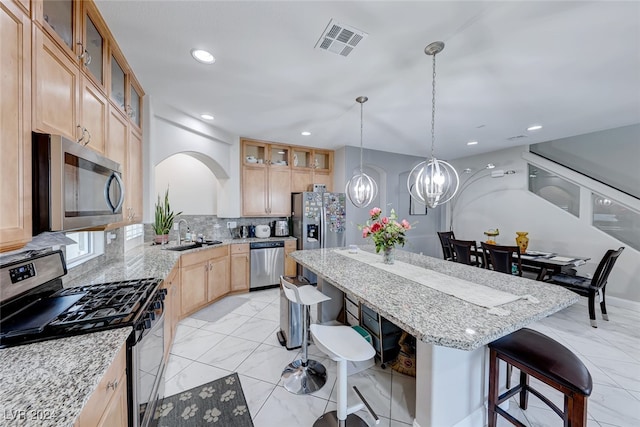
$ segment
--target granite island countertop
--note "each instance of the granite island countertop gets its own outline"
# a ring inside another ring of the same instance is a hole
[[[8,348],[0,350],[0,426],[36,426],[64,427],[72,426],[133,329],[127,327],[105,331]]]
[[[473,304],[336,252],[348,250],[343,248],[296,251],[290,254],[298,263],[308,268],[339,289],[350,294],[417,338],[427,343],[463,350],[472,350],[558,311],[578,301],[578,295],[559,286],[510,275],[403,251],[396,250],[396,265],[406,263],[446,275],[460,282],[478,284],[516,295],[532,295],[536,302],[520,299],[501,306],[509,313],[505,315],[490,314],[487,308]],[[373,247],[364,247],[366,251],[373,252]]]

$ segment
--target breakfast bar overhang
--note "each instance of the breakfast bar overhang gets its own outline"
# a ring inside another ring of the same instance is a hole
[[[327,249],[296,251],[291,254],[296,262],[316,273],[322,280],[351,295],[406,331],[416,337],[416,412],[413,427],[476,427],[486,425],[487,367],[488,358],[486,344],[560,310],[578,301],[577,295],[558,286],[403,251],[397,251],[395,265],[382,264],[382,256],[373,252],[373,247],[367,247],[351,254],[347,249]]]

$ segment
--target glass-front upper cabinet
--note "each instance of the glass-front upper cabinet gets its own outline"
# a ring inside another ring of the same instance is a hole
[[[134,76],[130,75],[129,80],[130,78],[129,105],[128,103],[127,113],[130,118],[131,122],[135,124],[139,129],[141,126],[142,102],[143,93],[141,88],[135,82]]]
[[[104,86],[104,71],[103,67],[104,39],[98,29],[89,15],[85,15],[85,40],[83,56],[83,63],[89,71],[91,75],[95,78],[100,85]]]
[[[42,20],[46,23],[45,28],[51,29],[56,34],[57,34],[67,47],[73,51],[75,50],[74,43],[74,2],[71,0],[49,0],[41,2],[42,10]]]
[[[125,73],[123,68],[120,64],[116,56],[112,52],[111,59],[111,78],[110,97],[124,112],[125,108]]]

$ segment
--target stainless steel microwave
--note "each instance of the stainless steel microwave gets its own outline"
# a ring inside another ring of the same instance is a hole
[[[33,161],[32,169],[33,175],[32,186],[33,207],[33,235],[46,231],[65,231],[92,228],[122,221],[122,207],[125,195],[121,166],[116,162],[102,156],[81,144],[69,140],[61,136],[33,133],[32,145]]]

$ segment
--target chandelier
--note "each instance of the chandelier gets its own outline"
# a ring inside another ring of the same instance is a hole
[[[459,185],[459,177],[454,167],[445,161],[439,160],[434,156],[435,136],[435,114],[436,108],[435,104],[436,64],[436,54],[440,53],[444,48],[444,42],[437,41],[426,46],[424,53],[433,57],[432,90],[431,146],[431,158],[420,163],[411,170],[407,181],[407,185],[410,195],[418,202],[432,208],[450,201],[456,193]]]
[[[346,185],[345,191],[352,204],[358,208],[363,208],[371,204],[376,197],[378,192],[378,188],[375,180],[363,172],[363,104],[369,100],[366,96],[359,96],[356,100],[360,105],[360,163],[359,172],[353,175]]]

